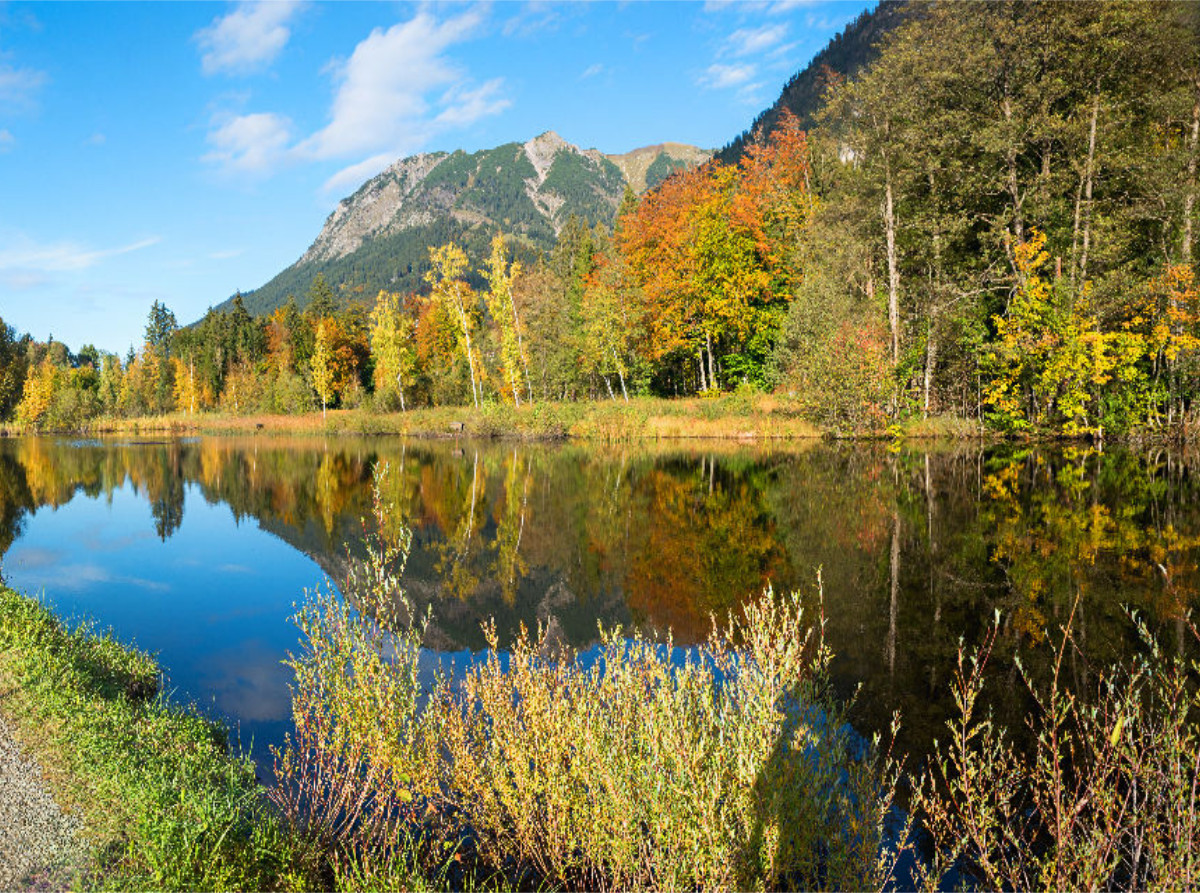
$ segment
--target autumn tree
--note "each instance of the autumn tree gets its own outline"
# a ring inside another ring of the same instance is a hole
[[[431,267],[425,277],[432,287],[432,298],[453,320],[457,326],[468,365],[473,403],[478,408],[481,396],[476,367],[476,360],[472,343],[472,336],[478,325],[478,307],[475,294],[463,277],[467,269],[467,258],[462,249],[452,243],[430,250]]]
[[[326,320],[322,319],[317,324],[314,351],[311,359],[312,383],[322,404],[322,416],[325,417],[327,405],[332,399],[335,393],[334,386],[335,381],[334,358],[330,343],[331,339]]]
[[[500,334],[500,353],[503,378],[516,406],[520,405],[523,392],[532,403],[532,385],[529,378],[528,363],[524,348],[522,327],[513,294],[513,282],[520,276],[520,265],[515,261],[509,263],[503,236],[498,234],[492,239],[490,256],[482,272],[488,286],[483,296],[492,320]]]
[[[400,296],[381,290],[370,315],[370,338],[371,354],[374,361],[374,385],[377,399],[393,391],[399,396],[401,411],[405,411],[404,379],[411,376],[415,368],[416,354],[414,341],[415,323],[413,317],[402,309]]]

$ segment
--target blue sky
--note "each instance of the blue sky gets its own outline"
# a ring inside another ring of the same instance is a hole
[[[23,333],[121,352],[140,343],[151,302],[164,301],[185,324],[238,290],[251,290],[300,257],[338,201],[398,157],[431,150],[476,149],[527,139],[551,128],[581,147],[616,153],[668,140],[715,148],[725,144],[778,96],[784,82],[871,2],[408,3],[278,2],[260,3],[0,3],[0,317]]]

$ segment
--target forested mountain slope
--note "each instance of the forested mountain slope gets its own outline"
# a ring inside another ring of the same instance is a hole
[[[331,213],[318,237],[297,261],[261,287],[242,296],[246,307],[254,315],[267,314],[293,294],[303,308],[312,281],[320,272],[342,299],[372,301],[380,289],[401,292],[420,290],[429,263],[429,247],[455,242],[472,258],[483,259],[493,234],[504,231],[531,257],[552,247],[559,232],[572,215],[590,224],[611,223],[628,181],[638,193],[674,170],[704,160],[710,154],[694,147],[671,143],[609,157],[595,150],[581,150],[550,130],[525,143],[512,143],[470,154],[462,151],[429,153],[402,159],[365,183]],[[229,309],[230,300],[216,309]]]
[[[716,154],[721,163],[735,163],[741,157],[750,138],[756,133],[766,136],[773,132],[784,109],[796,116],[805,129],[810,128],[822,103],[828,77],[832,73],[843,78],[852,78],[878,57],[878,43],[882,37],[902,23],[911,10],[907,0],[884,0],[877,7],[861,14],[840,33],[805,66],[787,81],[778,100],[758,115],[748,129]]]

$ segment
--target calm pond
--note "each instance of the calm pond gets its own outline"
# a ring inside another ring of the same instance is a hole
[[[925,754],[952,709],[948,690],[959,640],[977,642],[999,608],[1003,627],[993,660],[995,705],[1001,721],[1018,728],[1027,705],[1011,656],[1019,648],[1035,673],[1048,665],[1044,634],[1064,621],[1078,597],[1070,678],[1084,685],[1097,667],[1129,656],[1139,645],[1125,609],[1140,611],[1170,650],[1189,646],[1180,612],[1197,604],[1200,510],[1196,455],[1157,450],[1092,452],[1082,448],[975,447],[909,448],[895,454],[876,444],[805,444],[763,448],[715,442],[652,447],[256,437],[147,442],[21,438],[0,441],[0,573],[9,586],[44,597],[66,617],[89,617],[159,656],[174,694],[228,720],[263,765],[289,724],[289,671],[281,662],[298,641],[289,617],[305,588],[342,577],[348,548],[359,551],[375,465],[388,463],[387,494],[415,535],[404,584],[417,605],[433,607],[426,656],[462,664],[484,645],[480,623],[494,616],[502,641],[540,622],[581,650],[597,642],[597,623],[620,624],[690,644],[706,636],[712,612],[721,616],[770,582],[777,590],[799,588],[816,603],[817,571],[822,570],[828,639],[835,652],[835,683],[846,696],[862,685],[852,717],[863,733],[886,729],[894,708],[904,716],[903,750]]]

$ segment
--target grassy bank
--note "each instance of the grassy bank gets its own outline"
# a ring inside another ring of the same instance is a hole
[[[297,889],[314,887],[293,844],[256,781],[253,765],[227,752],[225,731],[195,714],[168,703],[158,693],[159,669],[150,657],[86,626],[69,631],[41,603],[0,586],[0,708],[21,745],[40,762],[57,803],[80,818],[91,863],[71,886],[114,889]]]
[[[573,439],[607,441],[707,438],[748,440],[819,438],[824,432],[803,419],[790,402],[761,394],[730,394],[719,397],[678,399],[640,398],[617,402],[541,403],[516,407],[494,404],[479,407],[438,407],[383,414],[365,409],[337,410],[296,415],[235,415],[223,413],[177,414],[135,418],[102,418],[93,420],[86,428],[88,433],[137,435],[158,434],[185,435],[269,432],[301,434],[400,434],[419,437],[504,437],[530,439]],[[7,433],[22,433],[17,427],[9,425]]]

